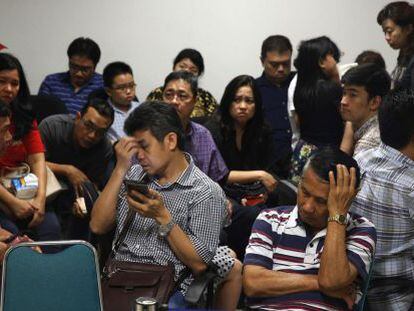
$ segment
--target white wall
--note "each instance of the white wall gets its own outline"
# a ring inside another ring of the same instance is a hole
[[[273,34],[284,34],[290,38],[295,49],[300,41],[321,35],[329,35],[344,53],[342,63],[352,62],[363,49],[375,49],[385,58],[389,72],[395,66],[397,54],[388,47],[383,37],[381,29],[376,23],[376,14],[388,1],[382,0],[231,0],[117,0],[0,0],[0,41],[23,62],[32,92],[36,93],[41,82],[46,74],[67,70],[66,48],[75,37],[89,36],[101,46],[102,57],[97,69],[99,73],[108,62],[119,60],[129,63],[133,68],[138,86],[137,92],[140,99],[144,99],[150,90],[159,85],[172,68],[172,60],[181,48],[190,47],[198,49],[205,57],[206,71],[199,84],[220,99],[224,88],[231,78],[239,74],[260,75],[262,69],[259,59],[261,44],[266,37]]]

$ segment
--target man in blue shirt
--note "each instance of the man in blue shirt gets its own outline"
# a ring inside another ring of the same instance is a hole
[[[287,177],[291,153],[291,141],[292,135],[287,108],[287,94],[289,85],[294,75],[291,71],[291,66],[292,46],[288,38],[281,35],[273,35],[264,40],[261,51],[261,60],[264,70],[262,76],[256,79],[258,85],[260,90],[263,102],[263,108],[265,119],[271,127],[275,145],[275,159],[279,160],[281,169],[279,173],[280,177]]]
[[[101,52],[99,46],[92,39],[80,37],[76,39],[69,45],[67,53],[69,60],[69,71],[48,75],[42,83],[39,90],[39,94],[54,95],[64,102],[70,114],[75,114],[83,108],[87,101],[88,95],[93,91],[103,87],[102,75],[95,73],[96,66],[100,59]]]

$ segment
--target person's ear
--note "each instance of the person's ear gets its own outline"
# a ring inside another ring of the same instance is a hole
[[[377,95],[370,99],[369,103],[369,107],[371,111],[378,111],[379,107],[381,103],[381,96],[379,96]]]
[[[110,98],[111,96],[111,90],[110,92],[111,89],[107,87],[104,87],[105,92]]]
[[[174,151],[177,149],[178,145],[178,137],[176,133],[172,132],[171,132],[167,134],[164,139],[164,143],[165,143],[169,151]]]

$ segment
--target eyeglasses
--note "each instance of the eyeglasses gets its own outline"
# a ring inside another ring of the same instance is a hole
[[[79,72],[79,71],[83,73],[83,74],[87,74],[91,72],[94,69],[93,66],[81,66],[76,64],[72,62],[69,62],[69,69],[74,72]]]
[[[243,100],[246,104],[250,105],[255,103],[254,99],[249,97],[239,96],[237,97],[235,97],[233,101],[234,103],[239,104],[243,102]]]
[[[129,83],[120,85],[114,86],[111,88],[117,91],[124,92],[128,90],[132,90],[136,88],[136,86],[135,82],[133,82]]]
[[[182,102],[185,102],[191,99],[191,95],[187,93],[181,91],[177,92],[170,90],[172,91],[167,91],[163,93],[163,97],[166,99],[170,101],[177,97],[178,100]]]
[[[101,137],[104,136],[108,129],[106,128],[100,128],[98,127],[90,121],[88,120],[80,119],[82,123],[85,127],[85,128],[89,133],[94,132],[95,132],[97,136]]]

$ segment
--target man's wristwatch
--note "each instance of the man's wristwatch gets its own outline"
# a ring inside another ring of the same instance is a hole
[[[158,230],[158,235],[163,238],[166,238],[170,232],[173,228],[175,224],[174,220],[172,218],[171,221],[168,223],[163,225],[159,225]]]
[[[334,221],[342,225],[347,225],[347,215],[335,214],[334,216],[331,216],[328,218],[328,222],[330,222]]]

